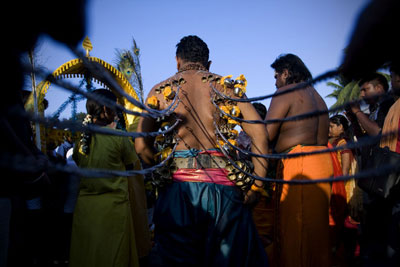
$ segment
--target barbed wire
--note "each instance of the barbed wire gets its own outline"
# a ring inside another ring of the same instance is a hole
[[[300,83],[293,87],[284,91],[278,92],[276,92],[272,94],[256,97],[250,98],[231,98],[231,97],[224,94],[219,91],[216,92],[219,96],[225,98],[225,99],[237,102],[251,102],[264,100],[276,96],[282,95],[293,92],[297,90],[301,90],[306,88],[318,82],[337,76],[340,73],[336,70],[326,71],[325,73],[320,75],[315,78],[305,82]]]
[[[180,102],[179,94],[180,86],[177,87],[177,91],[172,102],[166,109],[160,110],[151,109],[125,92],[109,73],[100,68],[99,65],[92,62],[80,53],[75,51],[87,69],[93,74],[110,84],[120,95],[132,104],[147,112],[137,112],[127,109],[121,105],[98,96],[90,92],[86,92],[64,81],[61,81],[50,74],[37,70],[38,74],[44,77],[49,81],[76,94],[80,94],[87,98],[93,99],[103,105],[137,116],[150,117],[154,119],[162,117],[168,116],[174,112]],[[68,128],[74,131],[81,131],[123,136],[134,138],[141,137],[154,137],[162,134],[166,134],[173,130],[180,123],[179,119],[171,126],[167,130],[154,132],[128,132],[92,125],[84,126],[80,124],[68,122],[62,122],[29,114],[20,110],[18,111],[14,110],[10,112],[14,115],[27,117],[31,121],[38,122],[48,127],[54,127],[60,129]],[[346,149],[355,149],[371,145],[378,143],[382,135],[365,137],[355,142],[350,142],[345,145],[310,152],[300,153],[257,154],[234,145],[227,140],[218,128],[215,119],[214,124],[217,135],[217,142],[220,138],[234,150],[252,157],[259,157],[269,159],[283,159],[307,156],[317,154],[328,153]],[[287,181],[280,179],[261,177],[255,175],[247,172],[240,168],[229,156],[223,148],[221,150],[235,168],[246,175],[255,179],[267,182],[294,184],[305,184],[325,182],[345,181],[352,179],[361,179],[384,173],[389,173],[394,170],[398,170],[399,166],[388,165],[381,168],[378,172],[375,170],[369,170],[358,172],[357,174],[337,177],[330,177],[313,180],[293,180]],[[50,171],[55,170],[88,177],[121,176],[129,176],[137,174],[146,174],[152,172],[166,163],[172,157],[177,146],[176,142],[172,153],[168,155],[167,159],[152,167],[140,170],[130,171],[117,171],[109,170],[73,168],[63,165],[55,165],[50,163],[47,167]],[[221,114],[238,121],[242,123],[260,123],[265,124],[299,120],[312,117],[326,114],[341,110],[353,104],[359,104],[361,100],[350,101],[340,106],[325,110],[318,110],[301,114],[294,116],[281,119],[263,120],[247,120],[232,116],[221,109],[212,98],[213,105],[218,109]],[[338,75],[338,71],[329,71],[307,82],[301,83],[287,90],[263,96],[251,98],[232,98],[220,92],[210,82],[210,86],[215,93],[226,100],[238,102],[250,102],[262,100],[304,89],[318,82]],[[20,170],[21,166],[27,170],[33,167],[26,164],[11,164],[6,167],[15,166]],[[8,161],[0,160],[3,167],[5,162],[9,162],[10,157]],[[16,162],[21,163],[20,159],[16,158]],[[27,162],[25,157],[23,163]]]
[[[133,170],[121,171],[106,169],[84,168],[72,166],[66,164],[54,163],[50,161],[45,161],[38,159],[33,156],[26,156],[21,154],[13,155],[1,153],[0,156],[0,168],[5,169],[12,169],[18,172],[34,173],[43,172],[55,173],[60,172],[82,176],[86,178],[103,178],[121,176],[126,176],[143,175],[154,172],[157,169],[163,166],[172,158],[173,154],[176,150],[177,144],[175,144],[170,154],[163,160],[159,163],[151,167],[138,170]]]
[[[178,126],[181,121],[180,119],[176,119],[176,121],[169,127],[165,130],[153,132],[132,132],[117,130],[110,128],[99,126],[92,124],[84,125],[81,123],[73,121],[60,121],[55,118],[51,118],[43,117],[26,112],[24,109],[16,107],[9,109],[7,115],[12,116],[19,118],[23,117],[28,119],[33,122],[37,122],[48,127],[64,130],[64,129],[68,129],[73,132],[92,132],[101,134],[123,136],[133,138],[133,139],[141,137],[155,137],[159,135],[167,134],[173,130]]]
[[[239,117],[232,116],[231,114],[227,113],[219,107],[217,103],[212,98],[211,103],[217,108],[219,112],[233,120],[243,123],[256,124],[268,124],[285,122],[302,120],[308,118],[319,116],[336,112],[344,109],[352,105],[357,104],[361,104],[363,101],[375,99],[379,96],[383,100],[390,98],[390,93],[386,91],[386,93],[378,95],[367,97],[362,98],[364,99],[358,99],[349,101],[343,104],[330,109],[322,110],[317,110],[300,114],[295,116],[288,117],[280,119],[256,120],[246,120]],[[211,83],[210,85],[214,92],[219,92]],[[232,101],[233,98],[229,98],[225,99]]]
[[[102,78],[107,82],[122,96],[126,98],[129,102],[143,110],[145,110],[150,113],[159,115],[157,117],[167,116],[172,114],[174,108],[172,108],[175,104],[175,109],[176,107],[175,102],[177,101],[179,92],[180,86],[178,86],[177,91],[173,100],[170,105],[166,108],[160,111],[155,109],[150,108],[146,105],[137,100],[122,89],[121,87],[113,78],[108,72],[103,69],[98,68],[101,66],[92,62],[81,52],[73,48],[74,53],[81,59],[85,67],[87,67],[90,72],[95,73],[99,75],[103,75]]]
[[[176,95],[169,106],[161,112],[154,109],[146,108],[146,112],[139,112],[127,109],[119,103],[116,103],[104,97],[97,95],[93,92],[85,91],[79,88],[71,83],[64,80],[58,79],[54,77],[51,73],[45,72],[44,70],[36,69],[35,74],[47,81],[53,84],[57,85],[61,88],[69,91],[76,94],[82,95],[88,99],[91,99],[101,104],[114,109],[120,111],[136,116],[148,117],[153,118],[157,118],[165,116],[168,116],[174,112],[179,103],[178,93]],[[114,82],[118,87],[117,91],[119,94],[119,89],[124,92],[124,97],[128,94],[123,91],[120,87],[118,83]],[[26,71],[30,71],[30,67],[26,64],[23,69]],[[140,104],[139,108],[144,105],[135,100],[136,102]],[[180,87],[178,87],[177,92],[179,92]]]
[[[220,149],[225,156],[229,162],[233,166],[242,173],[254,179],[266,182],[271,182],[279,184],[305,184],[328,183],[342,181],[346,181],[354,179],[358,180],[359,179],[369,178],[375,176],[388,175],[393,172],[400,172],[400,165],[390,164],[385,164],[379,167],[379,169],[368,169],[360,171],[355,174],[351,175],[345,175],[333,177],[329,177],[309,180],[302,179],[298,179],[286,180],[274,178],[261,177],[245,171],[233,161],[226,151],[224,149]],[[217,139],[218,142],[218,136]]]
[[[255,157],[270,159],[283,159],[294,158],[303,156],[307,156],[326,153],[335,152],[348,149],[349,150],[353,150],[367,146],[371,146],[380,142],[381,138],[391,136],[396,132],[388,132],[384,134],[380,134],[376,136],[365,136],[361,138],[356,142],[349,142],[344,145],[337,146],[332,148],[323,149],[311,152],[293,153],[288,154],[288,153],[261,154],[254,153],[248,150],[246,150],[232,144],[223,134],[218,128],[218,126],[214,120],[214,126],[216,132],[225,143],[233,149],[242,153],[248,156]]]

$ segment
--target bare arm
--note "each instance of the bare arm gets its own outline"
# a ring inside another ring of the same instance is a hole
[[[348,175],[351,163],[351,157],[350,153],[342,153],[341,155],[341,159],[342,169],[343,175]]]
[[[380,134],[381,129],[375,121],[370,120],[368,116],[362,112],[359,106],[360,105],[355,104],[351,106],[351,111],[354,115],[357,120],[361,126],[367,133],[370,136],[375,136]]]
[[[156,152],[154,146],[155,137],[140,137],[135,139],[135,150],[138,155],[145,163],[153,166],[155,162],[154,157]],[[157,125],[155,119],[147,117],[141,117],[138,124],[137,131],[142,133],[149,132],[154,132],[158,130]],[[149,98],[155,95],[154,90],[155,87],[153,87],[148,96],[145,103],[146,103]],[[147,113],[145,110],[141,112]]]
[[[289,111],[290,106],[289,101],[285,101],[287,95],[280,95],[282,96],[273,97],[272,99],[266,116],[266,120],[278,119],[282,119],[285,118]],[[268,135],[268,139],[270,142],[274,140],[277,136],[279,132],[279,129],[282,123],[283,122],[278,122],[276,123],[268,123],[266,126],[267,131]]]
[[[251,152],[258,154],[268,154],[268,134],[264,125],[260,124],[242,123],[242,128],[248,135],[251,139]],[[238,106],[242,112],[244,119],[249,120],[261,120],[261,119],[254,107],[249,103],[238,103]],[[265,158],[256,157],[252,157],[252,161],[254,165],[254,171],[255,175],[262,177],[266,176],[268,162]],[[256,185],[262,186],[263,182],[261,181],[255,181]]]
[[[349,121],[350,121],[352,129],[353,129],[354,135],[358,138],[362,137],[363,135],[363,133],[359,123],[356,117],[352,111],[348,109],[346,109],[345,114]]]
[[[242,123],[241,125],[243,129],[251,139],[251,151],[256,154],[268,154],[268,135],[265,126],[262,124],[258,124]],[[252,157],[252,162],[254,166],[254,175],[261,177],[266,177],[268,164],[267,160],[265,158],[257,157]],[[239,101],[238,106],[242,112],[244,119],[249,120],[261,120],[259,115],[253,106],[249,103],[240,103]],[[253,203],[257,198],[257,194],[254,190],[249,190],[246,194],[244,199],[244,203],[247,204]],[[258,187],[262,187],[264,183],[259,180],[255,180],[254,184]]]
[[[135,147],[136,151],[139,156],[146,164],[153,165],[154,163],[154,157],[155,153],[154,148],[154,138],[152,137],[140,137],[135,139]],[[152,132],[157,130],[156,128],[156,124],[153,118],[141,117],[138,125],[137,132]]]
[[[362,127],[367,133],[368,135],[373,136],[379,135],[381,129],[376,122],[373,121],[369,119],[370,118],[361,111],[356,111],[358,112],[354,113],[358,121]]]

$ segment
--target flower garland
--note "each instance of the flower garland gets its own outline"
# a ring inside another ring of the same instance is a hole
[[[222,112],[217,113],[219,118],[215,118],[220,123],[217,123],[219,130],[224,136],[225,138],[231,145],[238,146],[237,140],[238,136],[238,131],[234,128],[241,125],[237,120],[233,119],[242,117],[241,111],[236,102],[229,100],[227,100],[214,93],[213,100],[218,106]],[[244,75],[241,75],[235,79],[232,79],[232,75],[227,75],[217,80],[217,83],[222,86],[224,90],[224,94],[233,94],[237,97],[243,97],[246,91],[247,81]],[[254,182],[254,179],[246,175],[234,167],[233,165],[229,164],[226,168],[228,171],[228,179],[235,183],[235,185],[239,187],[244,191],[249,190]],[[247,172],[252,172],[253,166],[251,161],[240,159],[237,154],[228,143],[226,143],[220,139],[218,141],[217,147],[225,151],[235,162],[239,167]],[[227,116],[228,113],[231,117]]]

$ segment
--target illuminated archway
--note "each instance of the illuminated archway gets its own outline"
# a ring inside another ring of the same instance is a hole
[[[91,73],[84,64],[83,60],[78,58],[69,61],[63,64],[54,71],[52,75],[55,79],[78,78],[88,78],[98,83],[104,88],[110,89],[117,97],[117,102],[127,109],[132,111],[141,112],[141,109],[134,105],[121,95],[106,81],[96,73]],[[133,87],[121,72],[110,64],[100,58],[88,56],[91,49],[90,41],[87,37],[82,45],[87,51],[86,56],[87,60],[96,67],[97,67],[109,73],[114,80],[122,89],[126,93],[135,99],[139,101],[139,99]],[[43,106],[44,99],[52,83],[46,79],[37,85],[37,94],[38,110],[41,115],[44,111],[44,104]],[[131,114],[123,113],[127,131],[136,131],[136,129],[139,117]],[[34,101],[32,92],[25,105],[26,110],[33,112]],[[47,134],[43,134],[45,129],[42,126],[43,133],[41,129],[41,139],[52,137]],[[52,136],[55,135],[53,139],[58,139],[62,134],[56,131],[51,131],[53,132]],[[87,43],[89,41],[90,49],[88,49]],[[42,140],[42,150],[44,144]]]

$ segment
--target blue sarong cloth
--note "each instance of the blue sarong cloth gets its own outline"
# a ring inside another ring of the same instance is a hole
[[[260,240],[252,218],[251,208],[243,203],[243,195],[239,188],[212,183],[200,182],[174,182],[161,191],[155,207],[154,219],[155,225],[155,239],[158,252],[163,261],[163,266],[194,266],[221,267],[268,266],[267,256]]]

